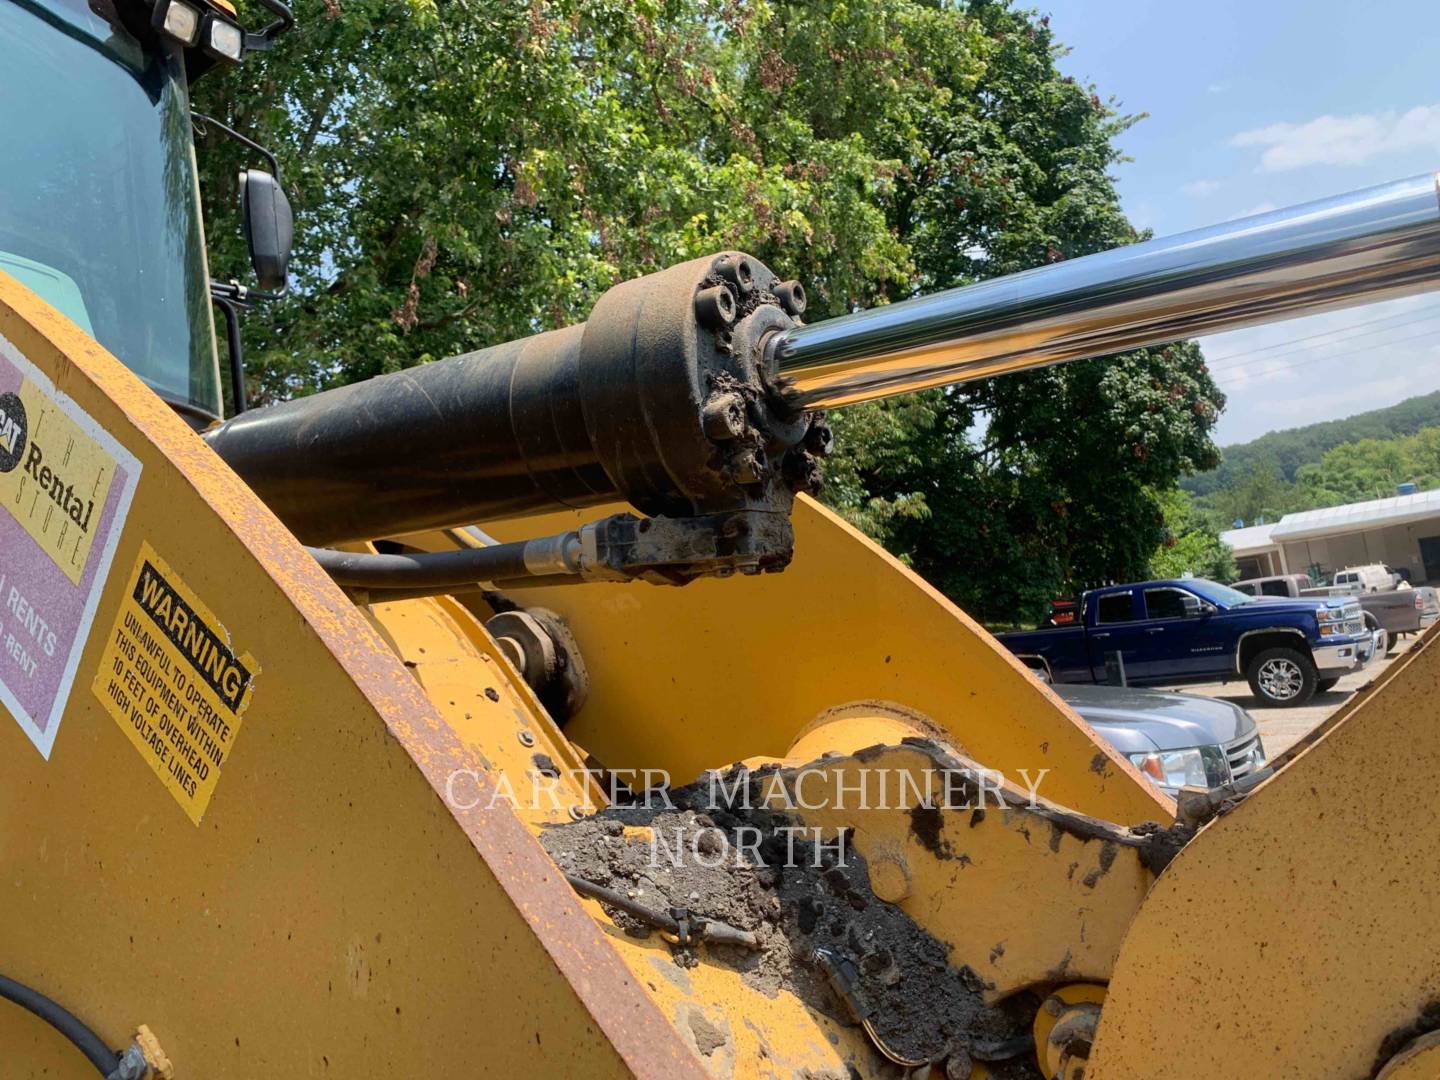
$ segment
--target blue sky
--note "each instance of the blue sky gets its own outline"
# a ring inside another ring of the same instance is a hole
[[[1102,97],[1115,97],[1123,112],[1151,114],[1123,135],[1119,145],[1132,159],[1116,170],[1123,205],[1134,223],[1163,235],[1440,169],[1440,12],[1433,3],[1393,0],[1371,5],[1322,0],[1209,0],[1203,4],[1155,0],[1032,0],[1071,51],[1059,61],[1063,71],[1095,85]],[[1201,339],[1215,377],[1231,401],[1216,431],[1221,445],[1246,440],[1272,430],[1348,415],[1440,389],[1440,298],[1437,293]]]

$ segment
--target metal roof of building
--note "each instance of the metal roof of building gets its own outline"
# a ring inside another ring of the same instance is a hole
[[[1219,539],[1234,550],[1235,554],[1241,556],[1260,553],[1278,546],[1278,542],[1272,539],[1272,532],[1278,523],[1270,523],[1225,531],[1220,534]]]
[[[1337,535],[1440,517],[1440,488],[1408,495],[1398,496],[1285,515],[1276,525],[1263,527],[1271,530],[1270,537],[1275,542],[1287,542],[1324,536]],[[1236,532],[1248,533],[1256,530],[1247,528]]]

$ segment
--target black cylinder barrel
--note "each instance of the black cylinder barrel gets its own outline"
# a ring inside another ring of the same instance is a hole
[[[205,433],[205,439],[305,544],[324,545],[625,499],[648,515],[682,516],[750,509],[789,509],[777,463],[752,474],[767,445],[780,447],[785,425],[766,409],[758,362],[760,337],[792,326],[773,290],[780,282],[766,266],[742,254],[729,251],[619,284],[600,297],[587,322],[243,414]],[[706,434],[703,418],[720,401],[744,398],[738,429],[720,439]],[[730,297],[727,320],[712,317],[716,290]]]
[[[315,545],[566,506],[581,507],[614,499],[619,492],[601,467],[587,434],[578,391],[579,348],[585,327],[581,324],[243,414],[209,433],[207,439],[301,540]]]

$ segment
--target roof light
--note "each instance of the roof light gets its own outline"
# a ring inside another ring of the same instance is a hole
[[[205,51],[215,57],[233,62],[239,62],[243,54],[243,33],[239,26],[212,15],[206,22],[204,47]]]
[[[195,8],[178,0],[162,0],[157,9],[156,24],[163,32],[187,46],[193,46],[198,40],[202,18],[201,13]]]

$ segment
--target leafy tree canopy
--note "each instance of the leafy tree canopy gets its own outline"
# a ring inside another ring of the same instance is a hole
[[[1209,512],[1212,522],[1219,528],[1230,529],[1237,520],[1251,526],[1262,521],[1274,523],[1287,513],[1308,507],[1301,492],[1281,474],[1280,470],[1270,461],[1262,460],[1248,465],[1241,471],[1232,474],[1227,483],[1209,495],[1196,500],[1196,505]]]
[[[1319,463],[1302,466],[1296,473],[1297,502],[1306,508],[1330,506],[1392,496],[1400,483],[1414,482],[1421,491],[1440,486],[1440,427],[1430,427],[1410,436],[1385,440],[1364,439],[1338,446],[1325,453]]]
[[[1236,519],[1252,525],[1261,519],[1273,523],[1287,513],[1394,496],[1400,483],[1414,483],[1420,491],[1440,488],[1440,427],[1426,427],[1411,435],[1383,439],[1367,438],[1341,443],[1296,468],[1294,483],[1287,480],[1273,460],[1262,458],[1228,474],[1224,483],[1194,501],[1195,508],[1206,515],[1214,528],[1228,529]]]
[[[1368,439],[1384,440],[1414,434],[1424,428],[1440,425],[1440,392],[1410,398],[1391,406],[1347,417],[1269,433],[1248,442],[1223,448],[1221,464],[1215,469],[1183,479],[1181,486],[1198,496],[1207,496],[1222,488],[1236,486],[1246,474],[1256,469],[1273,470],[1285,481],[1294,481],[1301,466],[1317,463],[1326,452],[1342,444]]]
[[[1224,583],[1237,580],[1238,570],[1232,549],[1220,542],[1217,532],[1202,513],[1195,509],[1189,492],[1176,488],[1162,494],[1160,501],[1166,529],[1165,538],[1151,557],[1149,576],[1155,578],[1180,578],[1188,574]]]
[[[614,282],[725,248],[746,249],[806,285],[815,319],[1135,241],[1107,171],[1119,160],[1112,138],[1133,120],[1058,71],[1050,21],[994,0],[939,5],[910,0],[556,0],[523,5],[501,0],[300,0],[298,30],[230,75],[201,83],[195,104],[277,151],[298,213],[293,295],[247,320],[252,395],[262,402],[354,380],[583,319],[595,299]],[[830,500],[974,613],[995,619],[1035,618],[1054,594],[1083,584],[1140,575],[1167,531],[1160,496],[1180,475],[1216,464],[1209,432],[1224,402],[1192,344],[1182,344],[849,410],[837,420],[845,449],[831,470]],[[239,150],[212,137],[200,149],[216,277],[246,277],[233,207]]]

